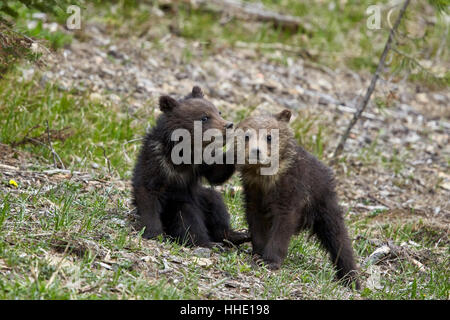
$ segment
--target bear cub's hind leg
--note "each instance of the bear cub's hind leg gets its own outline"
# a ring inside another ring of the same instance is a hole
[[[143,238],[149,239],[154,238],[162,234],[163,234],[163,226],[160,215],[162,211],[162,207],[160,202],[157,196],[153,195],[146,190],[145,187],[136,188],[135,197],[134,201],[136,202],[138,210],[138,214],[140,217],[140,222],[145,226],[145,230],[143,234]]]
[[[230,217],[220,194],[213,189],[203,188],[199,191],[200,201],[205,213],[205,223],[208,229],[209,234],[213,242],[223,243],[225,239],[233,244],[238,245],[251,240],[248,232],[240,232],[232,230],[230,223]]]
[[[338,279],[343,281],[345,285],[350,286],[354,281],[356,290],[360,290],[360,284],[356,278],[357,272],[357,268],[355,263],[351,241],[348,234],[341,211],[335,199],[331,198],[326,201],[326,207],[321,209],[323,211],[317,215],[313,225],[313,231],[316,235],[325,249],[329,252],[332,263],[336,266]]]
[[[213,245],[208,233],[208,230],[204,222],[202,210],[196,204],[185,202],[173,213],[173,219],[166,231],[168,235],[176,239],[179,243],[183,243],[189,246],[213,247]]]

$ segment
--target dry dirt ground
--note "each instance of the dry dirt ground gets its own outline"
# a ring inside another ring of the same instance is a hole
[[[314,144],[322,130],[323,158],[326,162],[370,81],[370,74],[360,74],[344,69],[334,70],[308,62],[293,54],[284,59],[284,52],[277,50],[263,53],[253,49],[225,46],[212,50],[206,49],[202,43],[188,41],[170,34],[161,39],[158,45],[135,38],[117,39],[108,36],[108,28],[91,23],[84,28],[86,36],[82,42],[75,39],[71,45],[47,58],[49,70],[44,72],[41,81],[57,83],[64,90],[75,90],[122,112],[132,114],[159,114],[156,102],[161,93],[180,97],[189,92],[193,85],[200,85],[209,99],[224,111],[224,117],[237,121],[249,114],[257,112],[275,112],[284,108],[292,109],[296,117],[293,123],[301,124],[313,119],[309,133]],[[341,204],[348,212],[346,219],[351,220],[374,216],[371,222],[374,226],[383,223],[401,224],[407,221],[417,221],[418,231],[433,232],[436,237],[436,247],[449,244],[450,196],[450,175],[449,170],[450,148],[450,91],[429,92],[426,88],[405,82],[393,82],[386,79],[379,82],[373,100],[380,104],[371,103],[362,120],[354,128],[344,151],[345,159],[335,166]],[[56,185],[64,180],[82,181],[88,192],[112,187],[129,191],[130,183],[114,177],[107,177],[102,180],[94,179],[89,173],[57,171],[34,171],[34,165],[40,160],[1,144],[0,170],[4,177],[20,176],[31,184]],[[242,275],[222,281],[223,272],[212,269],[205,273],[200,285],[205,297],[211,288],[225,288],[214,291],[213,298],[252,298],[262,285],[257,277]],[[189,258],[172,257],[165,250],[165,244],[154,241],[145,241],[144,246],[155,255],[131,254],[127,257],[152,278],[157,279],[172,274],[179,274],[169,269],[182,268]],[[198,252],[193,255],[205,266],[213,265],[220,253]],[[169,263],[162,270],[151,263],[157,255]],[[131,171],[139,144],[135,143],[134,154],[125,155]],[[102,263],[112,263],[107,253],[96,247]],[[78,243],[80,248],[94,246],[96,243]],[[293,290],[290,298],[301,298]],[[185,249],[186,253],[197,249]]]

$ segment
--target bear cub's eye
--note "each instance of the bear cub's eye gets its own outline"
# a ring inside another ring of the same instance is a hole
[[[201,120],[202,122],[206,122],[209,118],[208,116],[203,116]]]
[[[268,135],[267,137],[267,141],[271,141],[272,139],[271,135]]]

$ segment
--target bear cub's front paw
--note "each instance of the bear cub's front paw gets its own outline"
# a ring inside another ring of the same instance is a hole
[[[258,254],[254,254],[252,258],[252,262],[258,266],[260,267],[264,267],[263,266],[271,270],[278,270],[281,266],[281,262],[266,258],[262,257]]]
[[[251,241],[251,237],[249,232],[247,231],[240,232],[240,231],[231,230],[226,239],[234,245],[239,245],[246,242],[250,242]]]
[[[146,228],[142,236],[143,238],[148,239],[153,239],[159,236],[159,235],[163,234],[163,230],[153,229]]]
[[[263,258],[264,263],[267,268],[271,270],[276,270],[280,269],[281,265],[281,262]]]

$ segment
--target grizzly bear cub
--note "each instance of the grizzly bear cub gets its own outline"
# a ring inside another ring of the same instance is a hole
[[[188,245],[211,247],[225,239],[235,244],[239,244],[249,240],[248,234],[236,232],[231,229],[227,210],[220,194],[214,190],[202,186],[201,181],[203,176],[212,184],[220,184],[226,181],[235,171],[235,164],[224,164],[186,163],[174,164],[171,157],[172,151],[175,144],[171,137],[174,130],[179,129],[187,130],[193,137],[194,129],[194,121],[201,121],[203,131],[210,129],[218,129],[224,132],[234,125],[222,118],[217,108],[210,102],[204,99],[203,93],[199,87],[194,87],[191,93],[183,99],[178,101],[168,96],[160,97],[159,103],[162,114],[157,120],[156,124],[145,137],[135,167],[132,181],[134,202],[141,222],[145,228],[143,235],[146,238],[153,238],[159,235],[163,234]]]
[[[258,116],[250,117],[242,121],[238,127],[245,136],[244,150],[246,151],[244,164],[238,164],[243,184],[246,210],[246,215],[252,242],[254,257],[258,262],[263,262],[271,269],[278,269],[287,255],[290,238],[299,231],[307,229],[317,236],[324,248],[329,252],[337,270],[337,277],[342,280],[348,285],[355,281],[355,286],[359,289],[359,284],[356,278],[356,268],[351,244],[334,188],[334,180],[331,170],[297,144],[288,125],[291,115],[290,110],[285,110],[273,116]],[[278,161],[278,170],[272,174],[262,175],[261,170],[267,166],[267,159],[276,154]],[[252,164],[249,160],[251,155],[256,155],[256,163]],[[272,137],[271,129],[275,129],[278,137]],[[265,133],[257,134],[260,129],[267,129]]]

